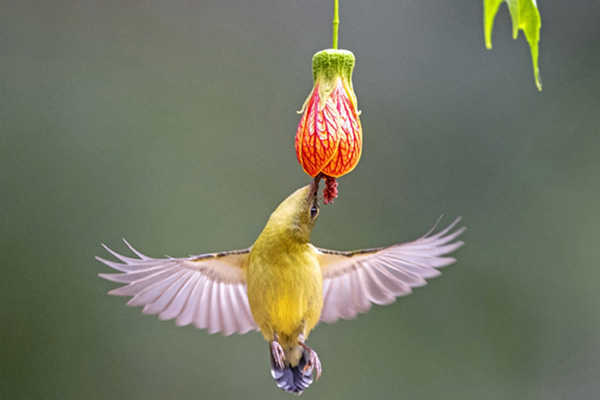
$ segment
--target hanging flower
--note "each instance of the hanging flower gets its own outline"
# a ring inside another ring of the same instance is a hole
[[[295,143],[297,157],[305,172],[313,178],[320,174],[327,180],[324,199],[326,204],[332,201],[337,195],[337,185],[335,178],[342,176],[353,170],[359,161],[362,148],[362,131],[356,97],[353,90],[351,77],[355,62],[354,56],[350,51],[329,49],[316,53],[313,57],[313,73],[314,87],[302,109],[303,115],[298,127]]]

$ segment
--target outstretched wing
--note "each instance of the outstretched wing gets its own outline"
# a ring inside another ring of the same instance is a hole
[[[441,275],[437,269],[455,262],[453,257],[443,257],[465,244],[460,241],[453,241],[467,228],[463,227],[451,232],[461,218],[457,218],[449,227],[430,237],[432,230],[424,236],[412,242],[395,245],[389,247],[343,252],[316,248],[323,273],[323,294],[324,302],[320,320],[329,323],[342,319],[352,319],[359,313],[363,313],[369,310],[372,303],[383,305],[394,302],[396,297],[411,294],[411,288],[426,285],[426,279]]]
[[[97,259],[110,267],[124,273],[108,274],[98,274],[102,278],[112,281],[127,284],[109,292],[109,294],[123,296],[134,296],[127,302],[128,306],[144,306],[143,314],[159,314],[159,319],[166,320],[176,318],[177,326],[184,326],[193,323],[198,329],[207,329],[209,333],[221,332],[225,335],[236,333],[242,334],[258,328],[252,316],[248,302],[245,269],[250,249],[179,258],[156,259],[148,257],[138,252],[125,241],[128,246],[139,258],[130,258],[121,255],[102,245],[121,262],[111,262],[99,257]]]

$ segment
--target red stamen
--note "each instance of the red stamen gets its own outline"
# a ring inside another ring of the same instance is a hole
[[[334,203],[333,201],[338,195],[338,184],[335,178],[329,176],[325,176],[325,187],[323,192],[324,200],[324,204]]]

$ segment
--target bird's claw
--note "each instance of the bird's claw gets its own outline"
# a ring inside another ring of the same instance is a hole
[[[284,364],[285,356],[282,346],[275,340],[274,340],[270,342],[271,351],[273,358],[274,361],[277,367],[282,369],[284,368]]]
[[[303,372],[308,372],[311,368],[316,374],[316,379],[318,380],[322,374],[322,370],[321,363],[318,357],[316,352],[308,346],[302,342],[298,342],[304,349],[308,351],[308,360],[306,364],[303,369]]]

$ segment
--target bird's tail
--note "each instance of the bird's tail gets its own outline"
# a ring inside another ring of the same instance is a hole
[[[307,365],[309,355],[307,351],[301,348],[300,347],[301,354],[298,363],[293,367],[286,362],[283,368],[277,367],[271,351],[271,373],[273,377],[277,382],[277,386],[287,392],[299,395],[313,382],[312,369],[309,367],[305,372],[303,368]]]

